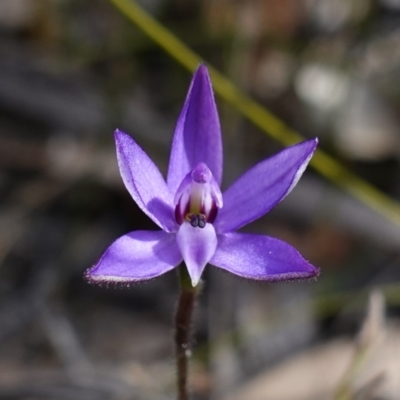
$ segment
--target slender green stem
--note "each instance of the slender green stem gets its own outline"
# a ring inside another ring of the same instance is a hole
[[[193,288],[185,265],[183,264],[179,267],[180,293],[175,318],[175,338],[176,352],[177,376],[178,400],[189,400],[187,385],[188,371],[188,359],[191,353],[191,332],[192,316],[197,294],[199,290],[199,285]]]

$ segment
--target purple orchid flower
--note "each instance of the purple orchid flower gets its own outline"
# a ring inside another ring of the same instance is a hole
[[[194,75],[184,106],[177,123],[172,145],[168,174],[166,183],[158,168],[130,136],[117,129],[115,136],[119,169],[126,188],[136,203],[162,230],[158,231],[134,231],[119,238],[109,247],[96,265],[86,272],[88,279],[93,282],[136,282],[154,278],[171,270],[184,261],[187,267],[193,286],[197,285],[207,263],[245,278],[272,282],[316,277],[319,271],[305,260],[294,248],[282,241],[267,236],[234,232],[265,214],[278,204],[296,185],[316,149],[317,139],[309,140],[287,148],[276,155],[259,163],[243,175],[222,195],[220,188],[222,177],[222,145],[220,124],[209,75],[206,66],[200,65]]]

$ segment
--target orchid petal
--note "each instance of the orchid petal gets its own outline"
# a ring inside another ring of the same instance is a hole
[[[217,246],[217,237],[213,225],[208,223],[204,228],[193,227],[185,221],[180,227],[176,237],[177,243],[187,268],[192,281],[192,285],[196,286],[206,265],[214,253]]]
[[[318,276],[319,270],[310,264],[300,255],[298,251],[286,243],[277,239],[261,235],[257,235],[237,233],[227,233],[229,234],[218,235],[218,246],[216,251],[210,261],[211,265],[221,268],[244,278],[274,282],[272,281],[280,281],[310,278]]]
[[[218,233],[224,233],[234,231],[260,217],[269,211],[288,195],[297,183],[309,162],[314,152],[318,142],[317,139],[312,139],[287,148],[274,156],[257,164],[238,179],[223,195],[224,206],[220,210],[214,225]]]
[[[168,232],[177,230],[177,225],[174,216],[173,199],[159,170],[147,155],[130,136],[117,129],[115,136],[117,155],[120,173],[126,187],[131,196],[146,215],[152,219],[159,227]]]
[[[222,144],[220,124],[210,79],[207,69],[204,65],[200,65],[194,74],[185,103],[182,110],[177,123],[173,140],[168,171],[167,183],[171,193],[175,193],[185,176],[201,162],[205,163],[211,171],[218,184],[220,184],[222,179]]]
[[[119,238],[108,248],[99,261],[93,268],[87,271],[86,275],[89,280],[95,282],[118,282],[127,283],[151,279],[163,274],[177,266],[183,260],[175,240],[175,235],[160,231],[134,231]]]

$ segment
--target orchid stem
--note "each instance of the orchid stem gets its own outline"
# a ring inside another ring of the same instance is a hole
[[[188,360],[191,354],[191,327],[193,311],[200,284],[195,287],[191,286],[191,281],[185,265],[183,263],[179,268],[180,292],[175,318],[175,336],[176,354],[177,372],[178,400],[189,400],[187,385],[188,369]]]

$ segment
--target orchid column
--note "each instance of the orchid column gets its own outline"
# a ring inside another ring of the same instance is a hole
[[[179,400],[187,400],[186,377],[191,315],[202,273],[208,263],[244,278],[270,282],[311,278],[317,276],[319,270],[311,265],[291,246],[277,239],[262,235],[237,233],[236,230],[262,216],[278,204],[296,185],[313,154],[317,145],[317,139],[308,140],[288,148],[274,156],[259,163],[244,174],[227,190],[222,194],[220,188],[222,177],[222,145],[220,124],[209,75],[206,66],[200,65],[193,77],[186,100],[177,123],[173,140],[166,183],[159,170],[146,154],[130,136],[118,130],[115,134],[118,162],[121,175],[127,189],[136,203],[162,230],[158,231],[133,231],[116,240],[106,251],[98,263],[87,272],[87,278],[92,282],[135,282],[154,278],[173,269],[183,262],[185,266],[180,268],[181,293],[176,316],[176,333]]]

